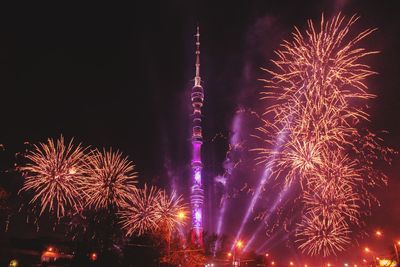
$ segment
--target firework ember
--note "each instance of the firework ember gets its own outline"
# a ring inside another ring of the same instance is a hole
[[[258,149],[258,162],[271,169],[278,182],[282,181],[286,188],[295,183],[301,184],[302,191],[303,217],[298,225],[296,235],[299,248],[304,252],[312,255],[321,254],[326,256],[341,250],[349,243],[350,224],[358,225],[361,215],[370,207],[365,207],[371,197],[368,187],[386,183],[386,175],[372,167],[379,154],[385,155],[383,160],[390,161],[391,150],[379,144],[381,140],[371,133],[364,134],[358,129],[361,122],[368,120],[369,116],[366,110],[366,100],[376,97],[367,92],[366,78],[376,73],[361,61],[364,57],[378,53],[359,47],[359,42],[372,33],[376,29],[367,29],[351,38],[351,27],[359,18],[355,16],[347,19],[340,14],[327,22],[323,16],[319,25],[315,26],[310,20],[305,35],[295,28],[292,41],[284,41],[280,50],[276,51],[277,59],[272,61],[277,71],[266,70],[272,78],[263,80],[268,91],[262,92],[262,99],[268,99],[274,103],[264,110],[264,125],[258,129],[261,137],[267,145]],[[282,131],[286,133],[286,140],[278,150],[269,148]]]
[[[87,207],[98,209],[115,207],[120,208],[131,196],[136,190],[137,176],[136,172],[134,172],[134,167],[127,157],[123,157],[119,151],[115,152],[110,149],[109,151],[104,150],[101,152],[97,150],[93,150],[88,157],[88,161],[85,165],[86,179],[81,180],[80,188],[85,196]]]
[[[22,172],[25,178],[24,184],[21,190],[22,192],[31,191],[34,195],[30,202],[32,204],[38,204],[40,207],[40,216],[46,209],[51,212],[55,212],[58,218],[65,215],[67,209],[70,208],[77,210],[81,208],[81,201],[79,188],[79,184],[84,178],[84,161],[86,157],[83,148],[79,145],[74,145],[72,140],[66,145],[62,136],[58,140],[48,139],[47,143],[42,143],[35,145],[33,149],[29,151],[26,157],[30,162],[19,168]]]

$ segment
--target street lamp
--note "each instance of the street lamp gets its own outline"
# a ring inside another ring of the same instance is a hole
[[[238,240],[234,246],[233,255],[232,267],[233,266],[240,266],[240,258],[238,258],[237,256],[237,250],[242,248],[244,244],[242,240]],[[237,261],[237,257],[238,259]]]
[[[396,262],[399,263],[400,261],[398,246],[400,246],[400,241],[394,241],[392,240],[395,253],[396,258]],[[381,230],[376,230],[375,234],[378,238],[382,237],[383,234]]]
[[[370,247],[365,247],[364,250],[364,252],[371,255],[373,261],[373,265],[376,267],[376,257],[372,254],[370,249],[368,248]]]
[[[376,230],[375,234],[377,237],[381,237],[382,235],[382,231],[380,230]]]

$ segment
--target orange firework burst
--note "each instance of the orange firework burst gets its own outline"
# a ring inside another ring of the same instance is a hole
[[[121,219],[122,230],[123,228],[126,232],[126,236],[131,236],[134,234],[141,235],[147,232],[151,232],[155,231],[158,227],[159,215],[159,210],[160,190],[153,186],[149,187],[145,184],[144,189],[137,189],[131,197],[131,201],[124,204],[119,214]]]
[[[258,137],[267,143],[265,147],[255,149],[258,153],[257,161],[266,165],[277,179],[283,176],[285,188],[298,181],[304,191],[301,197],[304,208],[302,222],[298,228],[296,237],[307,236],[297,240],[302,251],[311,255],[319,254],[328,255],[342,250],[348,242],[349,222],[357,225],[366,203],[370,203],[371,195],[368,188],[386,182],[386,177],[381,171],[374,169],[374,162],[378,159],[377,155],[382,154],[385,161],[389,162],[394,151],[380,145],[381,140],[371,133],[362,134],[357,128],[361,121],[367,121],[370,116],[366,112],[366,100],[376,97],[367,92],[366,78],[376,73],[360,61],[365,57],[379,52],[369,51],[359,47],[359,42],[376,30],[368,28],[352,38],[349,34],[352,25],[359,19],[355,15],[348,19],[339,14],[326,22],[323,15],[318,29],[309,19],[305,35],[295,28],[292,41],[284,41],[280,50],[276,51],[277,59],[272,61],[277,71],[266,70],[272,78],[263,80],[268,91],[264,91],[261,98],[274,102],[264,110],[264,125],[257,130],[261,133]],[[279,145],[271,149],[276,141]]]
[[[50,212],[55,211],[58,218],[64,216],[67,208],[71,208],[77,211],[81,206],[81,201],[78,183],[83,180],[84,174],[84,161],[86,157],[83,149],[80,145],[74,146],[72,140],[67,144],[64,143],[64,138],[61,136],[58,140],[48,139],[47,143],[42,143],[35,145],[33,150],[29,151],[26,157],[30,162],[19,168],[23,173],[25,180],[21,191],[33,191],[34,195],[30,202],[32,204],[39,204],[40,208],[40,216],[47,208]]]
[[[159,208],[158,213],[159,213],[161,225],[166,228],[170,232],[176,229],[176,227],[186,224],[186,217],[188,213],[187,205],[184,202],[182,196],[177,196],[174,191],[170,196],[165,191],[161,191],[159,201]]]
[[[126,235],[130,236],[134,234],[141,235],[145,233],[153,233],[160,230],[171,233],[179,226],[186,223],[187,206],[184,202],[182,197],[173,193],[169,195],[163,190],[157,189],[155,186],[149,187],[145,184],[144,189],[137,189],[130,199],[130,201],[124,204],[124,205],[119,213],[121,220],[122,228],[126,231]]]
[[[97,150],[93,150],[88,157],[88,161],[85,165],[86,179],[81,180],[80,187],[85,197],[87,207],[99,209],[115,207],[119,208],[127,201],[136,190],[137,176],[136,172],[134,172],[134,167],[127,157],[123,157],[119,151],[115,152],[110,149],[109,151],[104,150],[101,152]]]
[[[298,226],[296,234],[297,240],[300,249],[310,255],[319,255],[328,256],[337,251],[343,251],[350,242],[349,234],[350,234],[349,228],[343,219],[337,220],[331,220],[327,217],[310,212],[304,215],[301,222]]]

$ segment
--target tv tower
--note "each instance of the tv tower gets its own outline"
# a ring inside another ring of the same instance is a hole
[[[196,41],[196,55],[195,72],[194,85],[191,92],[191,100],[193,109],[192,118],[192,136],[191,140],[192,146],[192,157],[191,164],[192,172],[191,177],[192,179],[190,201],[191,201],[192,219],[191,239],[192,243],[198,246],[203,246],[203,210],[204,192],[202,182],[202,170],[203,166],[201,158],[201,148],[203,141],[201,123],[201,109],[203,105],[204,95],[203,88],[201,84],[200,69],[200,39],[199,26],[197,26]]]

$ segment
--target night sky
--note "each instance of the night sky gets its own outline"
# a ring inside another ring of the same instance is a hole
[[[6,149],[0,153],[2,171],[12,167],[14,154],[22,149],[25,141],[36,143],[50,137],[64,136],[94,147],[111,147],[120,149],[134,162],[140,175],[140,181],[170,187],[175,183],[179,184],[179,192],[186,195],[190,163],[190,108],[189,95],[194,75],[194,38],[196,23],[201,27],[201,75],[204,82],[205,100],[203,126],[206,185],[212,186],[213,178],[222,173],[234,116],[238,109],[259,111],[258,93],[263,87],[257,79],[266,77],[259,67],[270,67],[269,61],[282,40],[289,38],[294,25],[304,30],[307,19],[319,20],[322,12],[329,18],[340,11],[348,17],[356,13],[362,17],[355,27],[356,31],[375,26],[379,30],[361,44],[367,48],[382,51],[379,55],[369,58],[368,62],[379,74],[368,79],[369,90],[379,96],[370,102],[371,122],[368,127],[375,131],[386,130],[390,133],[385,136],[386,144],[398,148],[400,139],[400,95],[398,86],[400,54],[400,15],[395,1],[264,1],[138,1],[130,6],[114,4],[102,5],[98,3],[87,5],[52,4],[27,6],[14,14],[5,14],[12,18],[0,26],[0,83],[1,93],[0,116],[1,120],[0,141]],[[367,221],[366,230],[382,227],[386,232],[400,235],[400,197],[399,164],[396,160],[393,168],[387,169],[391,179],[388,187],[378,191],[382,204]],[[235,233],[249,199],[243,198],[245,204],[237,209],[228,209],[229,229]],[[208,218],[206,230],[215,231],[213,219]],[[248,183],[257,181],[259,177],[248,177]],[[245,182],[236,176],[237,186]],[[11,185],[5,178],[1,183]],[[367,238],[359,243],[369,242]]]

